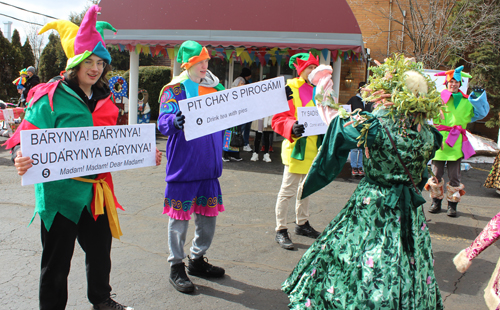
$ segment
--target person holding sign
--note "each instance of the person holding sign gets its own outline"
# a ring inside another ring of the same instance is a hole
[[[118,220],[116,208],[122,209],[113,192],[113,182],[110,172],[102,174],[35,184],[36,205],[35,212],[41,219],[41,236],[43,248],[41,262],[40,291],[40,309],[65,309],[68,296],[67,278],[69,273],[76,238],[84,251],[87,275],[88,299],[93,305],[93,309],[134,309],[121,305],[112,299],[110,282],[112,237],[118,238],[122,235]],[[28,129],[86,127],[116,125],[118,114],[118,110],[111,98],[110,90],[107,85],[106,73],[110,70],[111,57],[100,34],[95,29],[97,15],[100,9],[97,5],[92,5],[86,13],[80,27],[68,21],[59,20],[48,23],[41,29],[40,34],[52,28],[60,33],[62,46],[68,58],[66,73],[46,84],[39,85],[30,94],[24,120],[16,134],[6,142],[6,147],[11,148],[19,144],[20,131]],[[19,175],[25,174],[32,166],[33,160],[17,150],[14,161]],[[157,164],[162,154],[157,154]],[[102,197],[104,192],[104,204]]]
[[[297,108],[315,106],[313,99],[313,87],[308,79],[309,74],[319,65],[319,60],[310,53],[298,53],[291,57],[289,63],[290,68],[296,69],[299,77],[287,81],[287,87],[289,110],[275,115],[272,120],[272,126],[273,130],[284,137],[281,154],[284,167],[283,181],[278,195],[276,207],[276,241],[282,248],[290,250],[295,248],[287,231],[287,217],[289,202],[292,197],[297,196],[296,203],[296,224],[295,233],[316,239],[319,234],[309,223],[309,199],[301,199],[298,195],[301,191],[299,187],[308,172],[321,144],[321,140],[316,136],[301,137],[305,127],[297,122]]]
[[[443,177],[445,164],[447,167],[449,181],[446,185],[446,199],[448,203],[447,215],[451,217],[456,217],[457,205],[465,193],[464,186],[461,182],[461,164],[462,158],[467,159],[476,153],[466,136],[466,127],[468,123],[480,120],[485,117],[489,112],[489,106],[485,90],[478,87],[473,88],[473,92],[469,95],[464,94],[459,89],[462,82],[462,77],[472,77],[463,71],[463,65],[455,69],[438,73],[434,75],[441,76],[446,76],[445,82],[446,88],[441,91],[441,97],[444,108],[444,113],[443,118],[438,118],[434,119],[434,123],[443,136],[444,143],[442,149],[437,151],[435,156],[432,160],[432,169],[434,176],[429,179],[425,189],[430,190],[430,195],[432,199],[432,204],[428,211],[431,213],[439,213],[441,210],[441,205],[444,198],[444,181]]]
[[[222,172],[222,152],[223,136],[222,132],[218,132],[187,141],[183,130],[185,121],[185,117],[180,110],[178,103],[181,100],[219,91],[224,89],[218,78],[208,70],[208,64],[210,57],[207,49],[194,41],[185,41],[179,48],[177,60],[185,70],[162,89],[160,96],[160,114],[158,118],[158,128],[161,133],[169,137],[166,144],[166,186],[163,213],[170,217],[168,228],[169,260],[171,267],[170,282],[176,290],[186,293],[194,292],[195,287],[186,274],[184,261],[184,247],[189,221],[193,212],[195,216],[195,235],[192,242],[191,254],[188,258],[189,263],[187,269],[190,275],[212,278],[222,277],[225,273],[225,269],[209,264],[204,256],[211,244],[215,231],[217,215],[224,210],[220,185],[218,180]]]

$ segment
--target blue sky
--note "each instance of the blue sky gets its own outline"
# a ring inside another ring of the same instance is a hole
[[[59,19],[68,19],[68,17],[71,12],[80,13],[85,7],[89,3],[88,0],[0,0],[2,2],[6,3],[29,10],[55,17]],[[38,23],[39,24],[46,24],[44,23],[54,20],[49,18],[23,11],[0,3],[0,13],[18,18],[24,20]],[[26,32],[29,26],[29,24],[0,15],[0,20],[2,33],[6,36],[4,23],[10,21],[12,22],[12,30],[17,29],[21,36],[21,42],[23,45],[26,38]]]

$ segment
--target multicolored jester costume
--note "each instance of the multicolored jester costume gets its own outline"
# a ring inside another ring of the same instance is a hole
[[[450,181],[446,185],[446,199],[448,202],[448,216],[456,216],[456,209],[458,204],[465,193],[464,186],[461,182],[460,165],[462,158],[467,159],[476,153],[467,138],[466,131],[467,124],[485,118],[489,111],[489,107],[486,92],[481,89],[473,91],[469,96],[460,90],[454,93],[450,92],[447,88],[441,91],[441,95],[443,110],[443,117],[434,118],[434,124],[443,136],[443,148],[436,151],[435,157],[432,160],[432,169],[438,181],[433,178],[429,179],[425,188],[430,191],[430,195],[433,200],[432,205],[428,211],[435,214],[441,210],[441,203],[444,198],[444,182],[443,175],[445,162],[448,162],[447,168]],[[461,66],[456,69],[437,73],[436,76],[446,76],[444,85],[447,85],[452,79],[462,84],[462,77],[466,77],[471,78],[472,76],[462,71],[464,67]]]
[[[118,115],[118,109],[113,102],[110,96],[99,101],[92,114],[86,105],[72,89],[63,83],[63,78],[54,82],[37,85],[30,93],[31,97],[26,99],[28,103],[25,118],[16,132],[4,145],[9,149],[14,147],[20,143],[20,131],[28,129],[60,128],[115,125]],[[59,213],[73,222],[78,224],[83,208],[87,207],[96,218],[106,209],[113,237],[119,238],[122,234],[119,224],[116,208],[122,208],[114,195],[112,178],[110,172],[102,174],[37,184],[35,186],[36,202],[35,213],[32,219],[38,214],[49,231],[55,215]],[[59,31],[63,48],[68,59],[66,70],[73,68],[81,63],[91,55],[94,54],[103,59],[107,64],[111,64],[111,57],[105,46],[101,33],[96,30],[96,18],[100,8],[94,4],[87,12],[80,27],[67,20],[56,20],[45,25],[39,32],[41,34],[51,29]],[[101,29],[109,29],[105,22],[101,22]],[[79,193],[74,195],[68,195],[68,193]],[[104,192],[104,196],[96,194]]]

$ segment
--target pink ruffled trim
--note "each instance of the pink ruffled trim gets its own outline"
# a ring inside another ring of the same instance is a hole
[[[180,210],[176,210],[169,206],[164,206],[163,214],[167,214],[170,217],[177,220],[191,220],[191,215],[194,211],[194,213],[212,217],[217,215],[221,212],[225,211],[224,205],[218,204],[214,207],[202,206],[195,204],[187,211]]]

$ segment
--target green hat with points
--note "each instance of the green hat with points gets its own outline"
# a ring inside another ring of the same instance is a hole
[[[201,61],[206,59],[210,59],[207,49],[197,42],[190,40],[183,42],[179,49],[177,57],[177,62],[182,63],[181,68],[189,69],[193,65]]]

